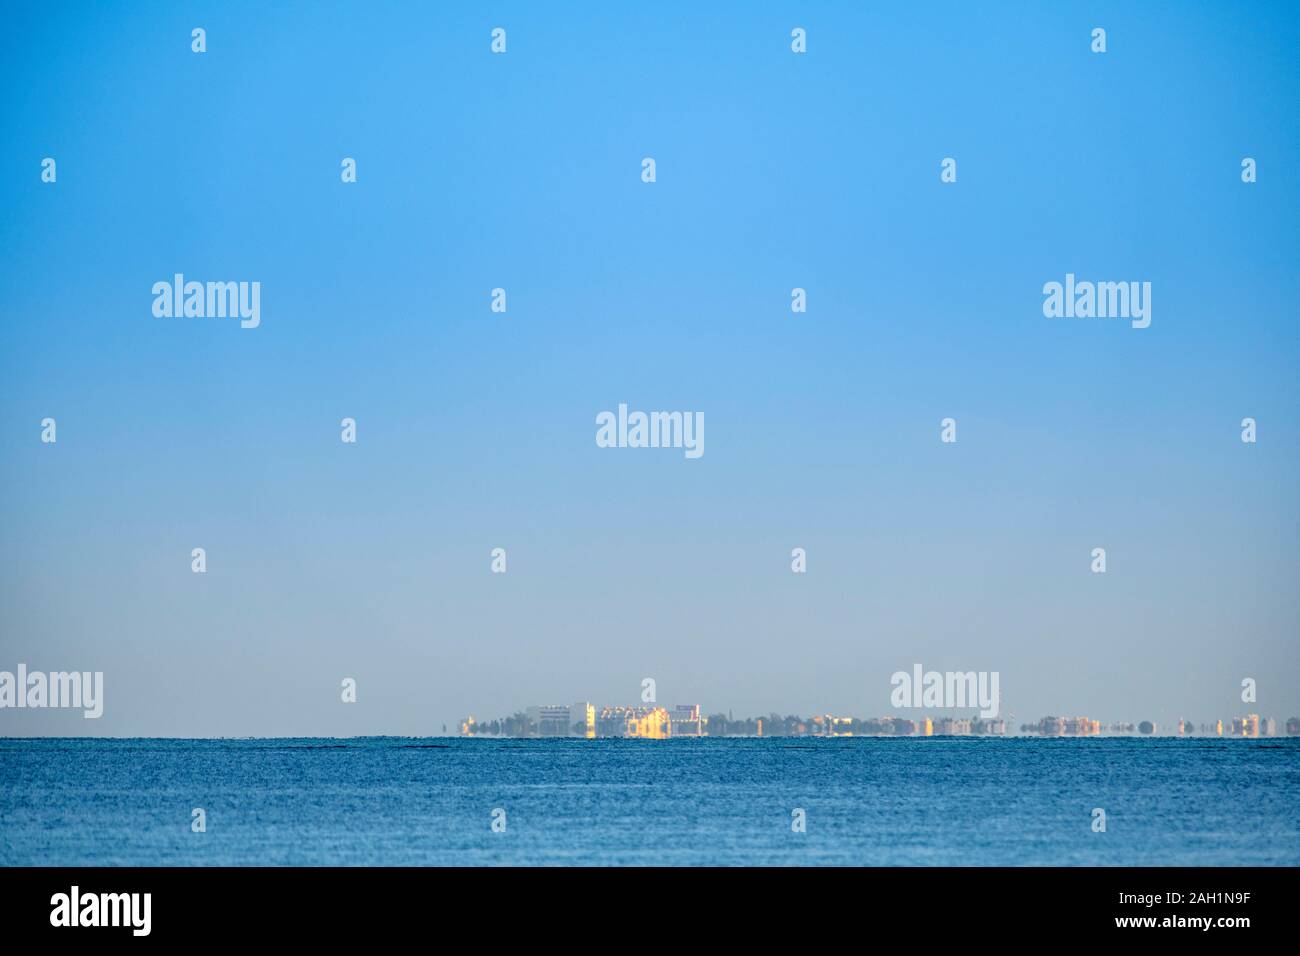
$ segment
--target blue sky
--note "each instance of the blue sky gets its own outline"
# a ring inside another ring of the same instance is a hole
[[[6,107],[0,117],[0,278],[0,668],[104,670],[105,716],[3,711],[0,734],[419,734],[540,702],[636,702],[643,677],[656,678],[660,701],[737,711],[888,713],[889,674],[909,667],[996,671],[1016,722],[1064,712],[1128,720],[1300,713],[1296,263],[1300,16],[1287,4],[829,4],[487,5],[481,4],[11,4],[0,45]],[[262,325],[152,316],[150,286],[179,272],[192,279],[261,281]],[[618,406],[703,411],[707,453],[596,448],[595,414]],[[1152,323],[1043,317],[1041,287],[1065,277],[1152,282]],[[1242,677],[1260,681],[1254,708],[1238,701]],[[958,419],[958,443],[940,444],[939,419]],[[357,678],[358,704],[339,703],[339,680]],[[489,573],[491,548],[508,549],[508,574]],[[357,445],[338,441],[343,416],[358,420]],[[808,549],[808,574],[789,573],[794,546]],[[39,442],[43,417],[58,419],[57,445]],[[207,548],[209,572],[190,573],[192,547]],[[342,157],[357,158],[358,183],[340,183]],[[507,289],[509,313],[489,312],[492,288]],[[1258,419],[1258,444],[1239,441],[1244,416]],[[808,289],[808,313],[789,312],[794,286]],[[808,30],[808,54],[789,51],[794,26]],[[488,50],[495,26],[508,30],[508,54]],[[957,159],[958,183],[940,183],[939,162]],[[1088,570],[1096,546],[1108,549],[1108,574]],[[1259,182],[1240,182],[1244,156],[1258,160]],[[1089,51],[1094,26],[1107,29],[1108,53]],[[39,181],[44,156],[58,160],[57,183]],[[642,157],[656,158],[657,183],[640,182]],[[190,52],[194,26],[207,29],[207,53]]]

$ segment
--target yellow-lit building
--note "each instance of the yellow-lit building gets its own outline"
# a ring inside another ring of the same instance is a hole
[[[644,711],[639,709],[629,714],[627,720],[627,731],[626,736],[653,739],[665,739],[671,736],[671,719],[667,710],[662,707],[657,707]]]
[[[1260,733],[1260,717],[1256,714],[1250,714],[1240,718],[1233,718],[1230,732],[1232,736],[1249,737],[1258,737]]]
[[[816,736],[852,736],[852,717],[836,717],[829,714],[812,716],[812,722],[811,733]]]
[[[593,739],[596,735],[596,727],[595,706],[589,703],[582,702],[573,704],[570,710],[571,727],[575,736]]]
[[[672,719],[665,707],[630,707],[618,706],[603,708],[595,718],[594,735],[602,737],[634,737],[650,739],[665,739],[672,735]]]

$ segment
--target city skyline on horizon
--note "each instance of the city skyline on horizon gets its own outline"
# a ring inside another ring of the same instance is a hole
[[[0,726],[0,737],[59,737],[88,736],[125,739],[150,737],[208,739],[395,736],[400,737],[455,736],[455,732],[432,733],[431,726],[458,727],[473,710],[444,721],[432,720],[429,726],[412,733],[383,729],[352,733],[225,733],[193,734],[121,733],[101,731],[99,718],[87,725],[81,723],[83,715],[80,707],[47,703],[35,705],[15,702],[26,695],[14,677],[31,679],[36,672],[20,662],[16,675],[0,665],[0,720],[9,715],[11,727]],[[937,705],[863,710],[861,704],[856,707],[751,710],[742,720],[766,719],[771,716],[819,718],[828,715],[850,715],[855,719],[910,719],[908,713],[915,717],[973,718],[982,716],[980,706]],[[1135,726],[1147,719],[1163,730],[1185,721],[1196,727],[1206,726],[1206,719],[1191,716],[1193,708],[1186,708],[1176,716],[1151,714],[1110,716],[1100,719],[1104,728],[1127,723]],[[1254,701],[1239,700],[1235,707],[1229,706],[1208,720],[1210,724],[1255,715],[1275,721],[1281,728],[1298,716],[1267,711]],[[987,718],[1007,722],[1007,736],[1018,735],[1027,715],[1007,707],[1006,698],[999,692],[997,712]],[[1041,710],[1041,719],[1096,714],[1100,710],[1086,706],[1078,707]],[[24,720],[37,721],[62,727],[62,732],[26,733],[11,728]],[[553,703],[548,705],[527,704],[494,711],[493,721],[518,715],[540,706],[561,706]],[[643,702],[638,704],[622,703],[598,705],[607,708],[630,708],[664,707],[670,710],[684,705]],[[344,698],[351,697],[350,704],[358,703],[356,678],[345,678],[340,684]],[[709,707],[693,703],[706,716],[726,715],[730,720],[736,707]],[[98,713],[86,716],[102,717],[104,694],[102,685],[98,692]],[[1239,697],[1258,693],[1253,680],[1249,689],[1239,688]],[[52,691],[57,674],[49,673],[48,684]],[[103,673],[93,674],[102,683]],[[88,695],[86,711],[91,707]]]
[[[635,700],[648,677],[662,699],[714,700],[737,712],[885,713],[899,668],[999,674],[1008,712],[1132,714],[1135,720],[1238,713],[1243,679],[1258,683],[1252,711],[1285,719],[1300,712],[1300,325],[1300,182],[1290,172],[1300,128],[1282,121],[1300,94],[1300,9],[1185,8],[1106,8],[1107,51],[1092,51],[1090,13],[1032,4],[996,21],[980,8],[800,10],[807,50],[791,49],[791,9],[693,10],[685,23],[654,9],[509,10],[510,52],[493,53],[487,13],[469,8],[338,10],[304,27],[299,10],[234,2],[203,12],[206,49],[192,48],[195,12],[150,0],[127,8],[17,6],[0,42],[0,76],[22,93],[0,119],[4,307],[0,346],[0,671],[103,673],[103,716],[52,708],[0,708],[3,736],[411,736],[545,695]],[[668,416],[649,443],[636,416]]]
[[[1046,730],[1051,720],[1065,723],[1088,720],[1096,727],[1092,730],[1061,732],[1062,736],[1209,736],[1231,737],[1290,736],[1300,734],[1300,716],[1279,717],[1249,710],[1248,704],[1240,714],[1214,717],[1209,722],[1184,716],[1167,721],[1138,718],[1104,718],[1086,717],[1078,712],[1047,714],[1035,721],[1023,722],[1012,712],[985,716],[976,708],[910,708],[903,712],[887,712],[864,717],[857,714],[816,711],[805,714],[771,712],[734,717],[733,711],[711,710],[700,704],[669,704],[649,702],[638,704],[594,704],[589,701],[580,701],[570,704],[530,705],[503,715],[480,720],[470,714],[453,724],[460,730],[443,736],[473,736],[469,726],[488,727],[524,717],[530,722],[538,719],[535,712],[566,710],[572,715],[575,708],[594,709],[596,714],[613,711],[661,712],[675,724],[680,719],[704,725],[719,717],[729,723],[751,724],[775,718],[783,722],[794,720],[802,723],[834,726],[838,722],[869,723],[897,721],[908,723],[931,720],[964,721],[968,726],[974,724],[1003,725],[1003,730],[975,732],[973,736],[1054,736]],[[503,736],[549,736],[534,725],[531,732],[523,734],[499,734]],[[1254,720],[1255,733],[1245,733],[1238,729]],[[825,736],[854,735],[831,732]],[[687,736],[699,735],[688,731]]]

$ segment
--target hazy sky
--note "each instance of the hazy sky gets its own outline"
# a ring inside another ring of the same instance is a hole
[[[663,704],[698,702],[708,711],[885,714],[896,669],[996,670],[1016,724],[1053,712],[1132,720],[1300,714],[1300,431],[1297,427],[1300,17],[1294,4],[1038,4],[582,4],[30,4],[7,7],[0,56],[6,107],[0,114],[0,669],[103,670],[105,713],[0,709],[0,734],[217,735],[424,734],[542,702],[634,703],[649,676]],[[704,412],[706,453],[596,447],[594,416],[618,406]],[[262,321],[153,317],[151,286],[180,272],[190,279],[260,281]],[[1066,277],[1152,283],[1152,322],[1044,317],[1042,285]],[[491,548],[507,548],[508,573],[490,573]],[[1258,680],[1259,703],[1240,703],[1242,678]],[[791,548],[807,549],[808,573],[790,573]],[[958,443],[941,444],[939,421],[957,419]],[[1107,548],[1107,574],[1090,573],[1092,548]],[[357,419],[357,444],[340,442],[340,419]],[[341,158],[356,158],[358,182],[340,183]],[[358,703],[340,703],[342,678],[357,679]],[[492,288],[507,289],[508,313],[489,311]],[[940,183],[942,158],[958,160],[958,182]],[[489,52],[495,26],[508,30],[508,53]],[[808,313],[791,314],[794,286],[807,288]],[[1241,182],[1242,157],[1258,160],[1258,183]],[[40,442],[42,418],[57,419],[58,443]],[[793,27],[807,29],[808,53],[790,52]],[[191,28],[207,29],[207,53],[191,53]],[[207,574],[191,573],[192,548],[207,549]],[[1258,443],[1240,441],[1245,416],[1258,420]],[[1095,26],[1106,28],[1108,53],[1089,51]],[[40,182],[45,156],[57,159],[57,183]],[[657,160],[657,183],[640,181],[644,156]]]

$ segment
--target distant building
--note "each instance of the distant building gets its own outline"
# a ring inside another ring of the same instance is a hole
[[[546,706],[531,706],[526,709],[526,715],[530,726],[535,734],[542,737],[566,737],[570,735],[569,709],[568,705],[548,705]]]
[[[808,732],[815,736],[853,736],[854,717],[837,717],[830,714],[812,716]]]
[[[588,702],[577,702],[569,707],[569,717],[571,732],[574,736],[590,739],[596,737],[596,722],[594,706]]]
[[[604,707],[596,717],[596,732],[597,736],[618,737],[636,737],[652,739],[665,739],[672,735],[671,715],[664,707]]]
[[[933,735],[967,735],[971,733],[971,723],[969,719],[946,717],[940,717],[933,720]]]
[[[1085,717],[1066,717],[1046,716],[1036,725],[1026,725],[1021,729],[1031,732],[1036,732],[1044,736],[1088,736],[1100,734],[1102,730],[1101,722]]]
[[[693,705],[676,705],[670,714],[673,736],[703,736],[705,732],[706,720],[702,717],[699,704]]]
[[[1086,717],[1064,718],[1062,733],[1066,735],[1077,736],[1087,736],[1100,734],[1101,730],[1100,721],[1090,719]]]
[[[1006,736],[1006,724],[1004,719],[998,718],[985,718],[977,717],[970,720],[970,733],[978,735]]]
[[[629,721],[627,736],[655,739],[665,739],[671,736],[671,719],[667,710],[662,707],[655,707],[643,713],[639,713],[635,719]]]
[[[595,719],[594,708],[590,703],[580,702],[570,705],[557,705],[535,706],[527,708],[526,715],[534,733],[542,737],[567,737],[571,736],[588,737],[595,737]]]
[[[1231,719],[1230,736],[1254,738],[1260,736],[1260,717],[1256,714],[1249,714],[1243,717]]]
[[[629,719],[634,709],[620,706],[612,707],[607,706],[601,708],[596,717],[596,736],[601,737],[618,737],[627,736],[627,730]]]

